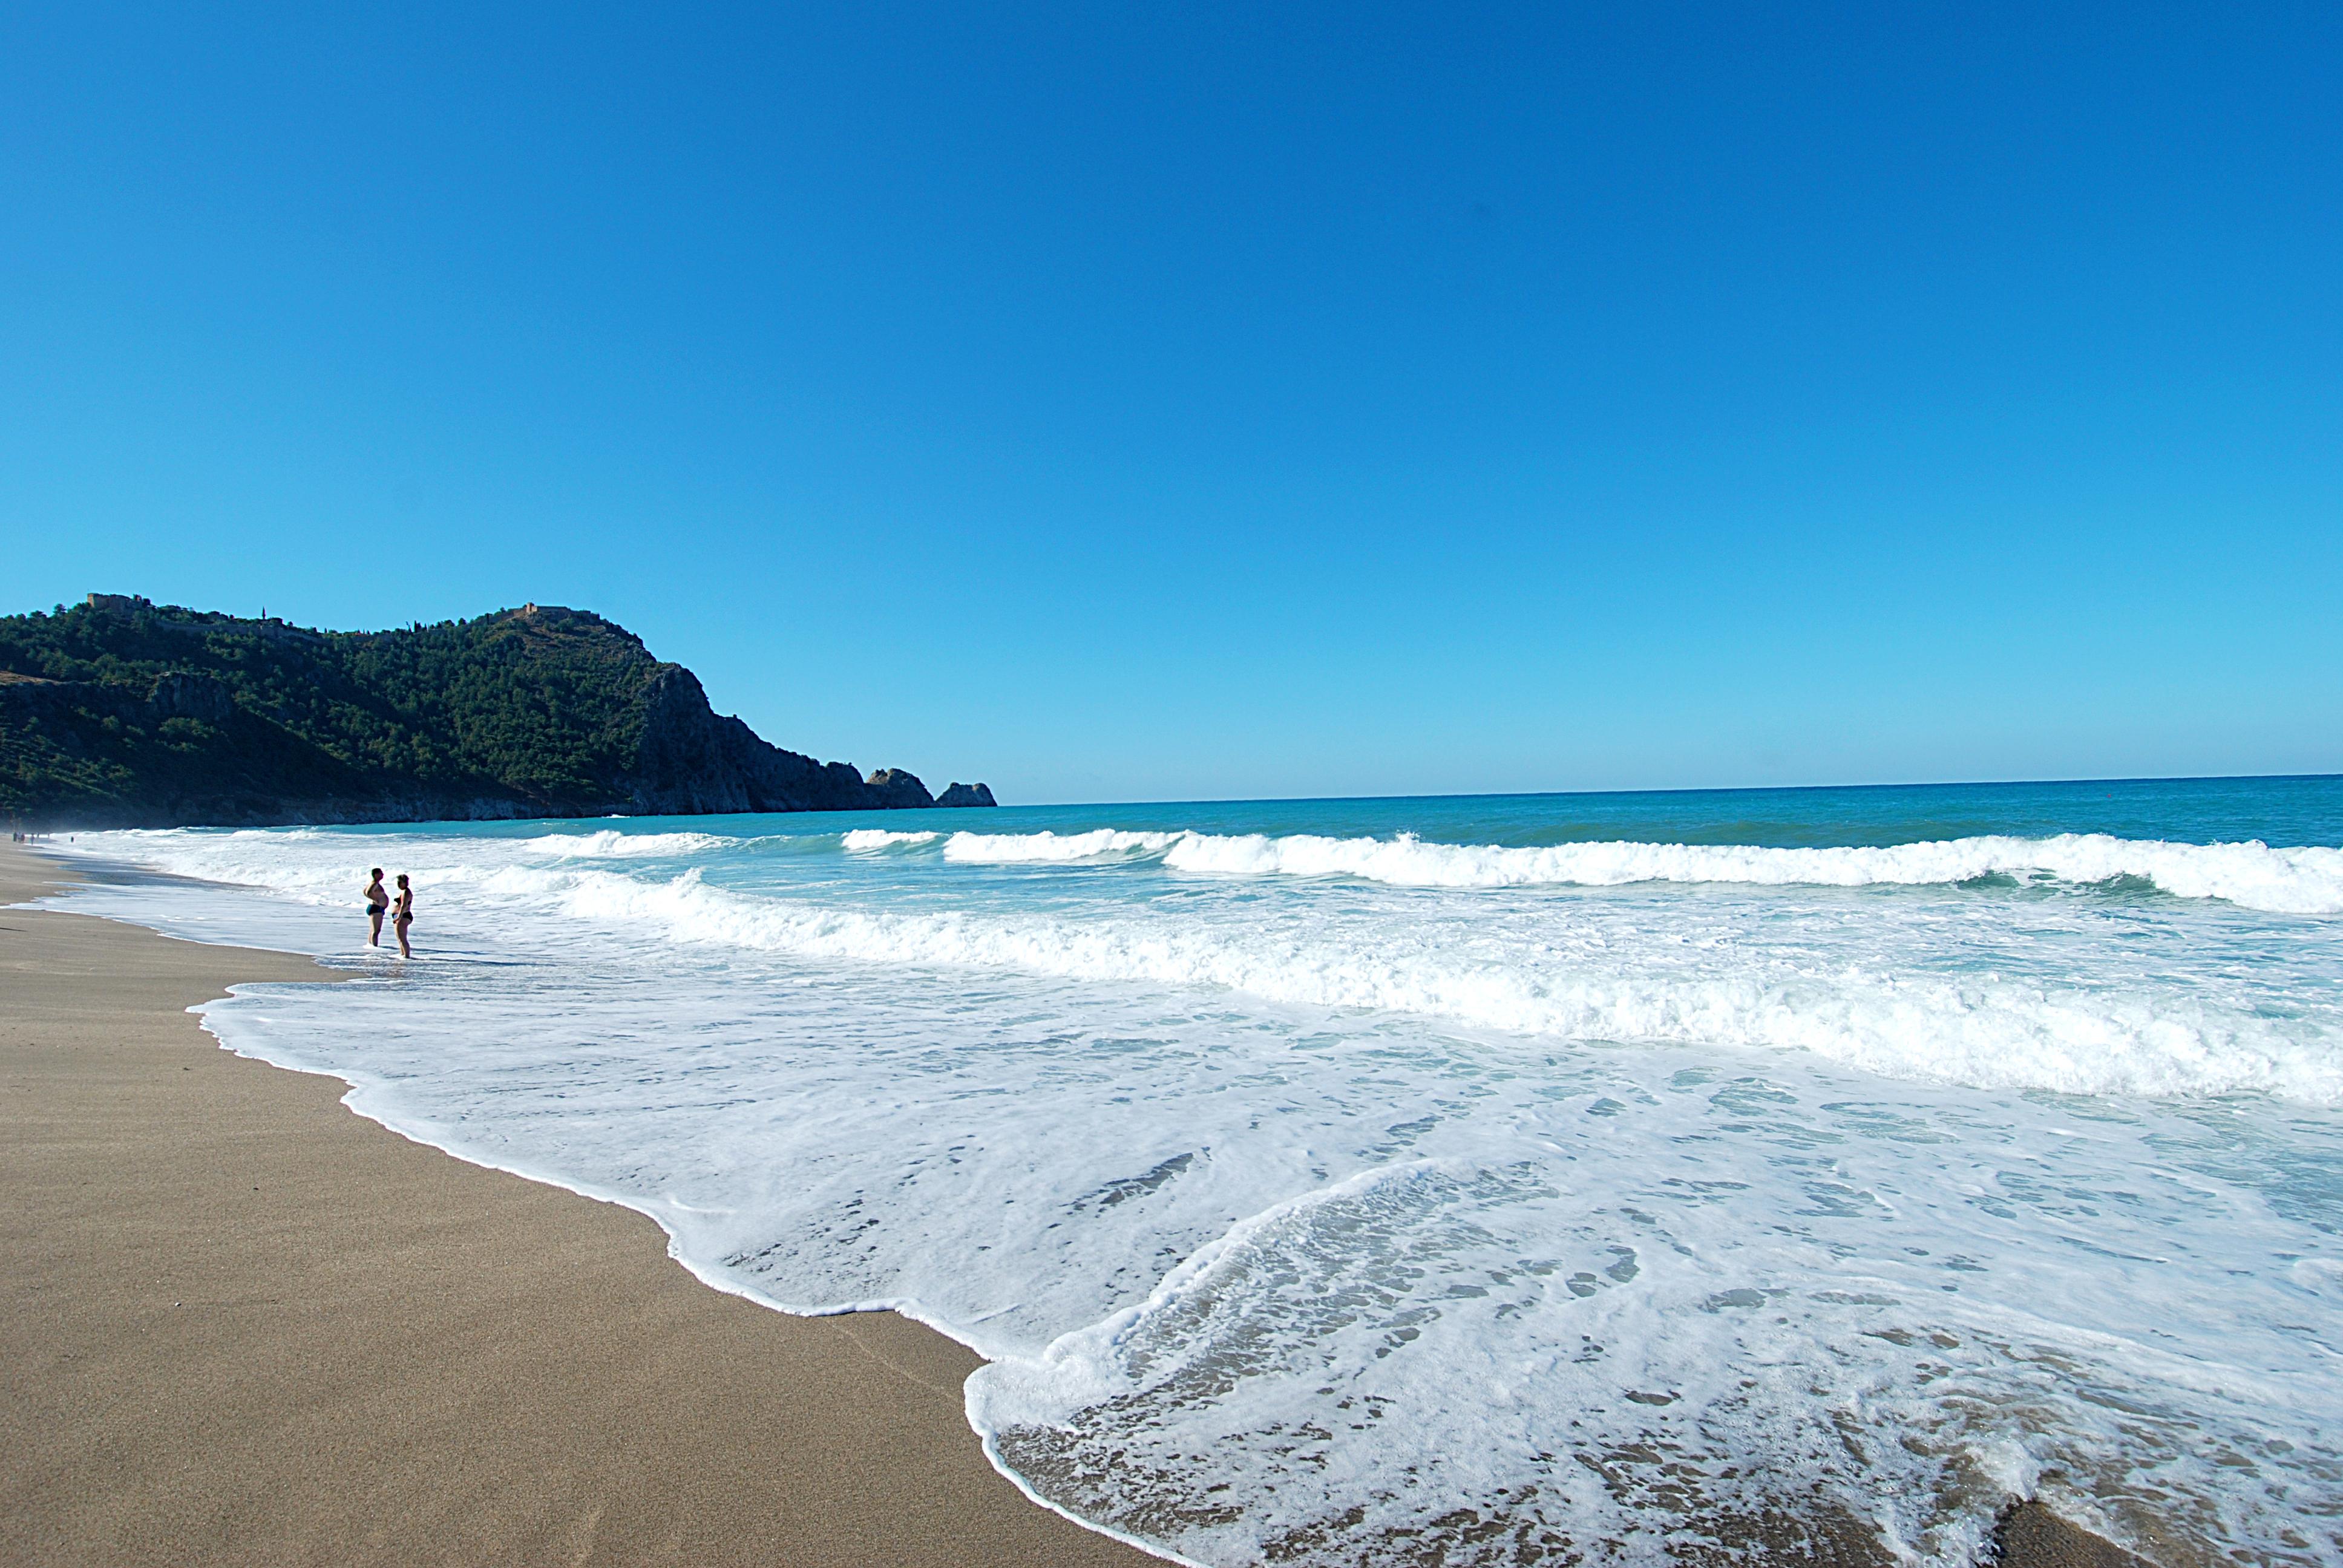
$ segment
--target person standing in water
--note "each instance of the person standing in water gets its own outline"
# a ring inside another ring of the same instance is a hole
[[[392,918],[393,927],[402,958],[412,958],[408,941],[408,930],[413,920],[413,894],[407,874],[400,873],[396,879],[398,890]]]
[[[383,884],[384,870],[380,868],[373,868],[370,873],[371,878],[364,895],[369,920],[369,945],[377,947],[385,917],[390,908],[390,898]]]

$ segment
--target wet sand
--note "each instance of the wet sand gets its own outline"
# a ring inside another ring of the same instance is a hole
[[[1036,1507],[987,1464],[962,1413],[960,1384],[979,1361],[962,1347],[892,1313],[795,1319],[709,1290],[667,1257],[663,1232],[632,1211],[468,1164],[401,1138],[341,1107],[342,1083],[228,1055],[184,1010],[240,981],[331,981],[307,958],[182,942],[90,917],[0,909],[0,1284],[11,1352],[0,1363],[0,1563],[660,1563],[1134,1568],[1155,1560]],[[2141,1561],[2028,1503],[2004,1520],[2000,1560],[2013,1568],[2131,1568]],[[59,874],[40,858],[0,845],[0,906],[28,899]]]

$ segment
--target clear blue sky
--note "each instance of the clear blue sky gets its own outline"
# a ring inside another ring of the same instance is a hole
[[[530,599],[598,608],[700,672],[715,701],[783,745],[1045,800],[2343,769],[2343,7],[2266,6],[884,6],[253,9],[13,4],[0,25],[0,610],[109,591],[345,628],[465,616]]]

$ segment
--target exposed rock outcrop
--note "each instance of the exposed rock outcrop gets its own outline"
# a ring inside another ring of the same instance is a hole
[[[972,786],[955,781],[934,801],[935,806],[950,808],[995,807],[997,803],[988,785],[980,782]]]
[[[157,678],[152,689],[149,702],[159,719],[181,718],[216,724],[226,721],[235,710],[234,695],[223,682],[207,675],[174,670]]]
[[[887,803],[867,787],[850,763],[827,763],[769,745],[738,718],[715,715],[696,676],[680,666],[667,666],[653,678],[648,695],[642,738],[630,771],[608,783],[639,814],[690,814],[845,809]]]
[[[874,795],[870,804],[878,807],[898,809],[922,809],[937,804],[921,780],[904,769],[882,769],[871,772],[864,785]]]

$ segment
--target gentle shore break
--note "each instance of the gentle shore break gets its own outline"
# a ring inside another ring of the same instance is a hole
[[[282,1070],[223,1051],[186,1010],[236,983],[331,979],[306,958],[184,942],[87,917],[8,908],[0,913],[0,1163],[11,1201],[0,1223],[0,1283],[12,1345],[0,1373],[0,1560],[15,1563],[590,1563],[1131,1565],[1152,1559],[1034,1506],[987,1464],[962,1415],[960,1385],[978,1360],[950,1341],[891,1314],[795,1319],[706,1288],[667,1257],[658,1228],[631,1211],[465,1163],[348,1113],[337,1081]],[[24,850],[0,846],[0,907],[35,897],[59,873]]]
[[[793,1319],[705,1288],[656,1252],[657,1229],[627,1210],[468,1164],[347,1112],[335,1082],[220,1051],[186,1010],[236,983],[330,981],[337,974],[295,955],[170,940],[138,928],[75,915],[0,907],[0,1070],[6,1091],[0,1161],[18,1199],[0,1231],[17,1354],[0,1376],[0,1431],[14,1459],[0,1476],[0,1558],[23,1563],[553,1562],[1137,1564],[1151,1559],[1031,1505],[982,1462],[959,1408],[972,1354],[893,1313]],[[2006,1514],[1993,1546],[2015,1568],[2119,1568],[2140,1561],[2029,1503]],[[44,859],[0,849],[0,906],[18,904],[66,875]],[[1822,1543],[1799,1532],[1800,1561]]]

